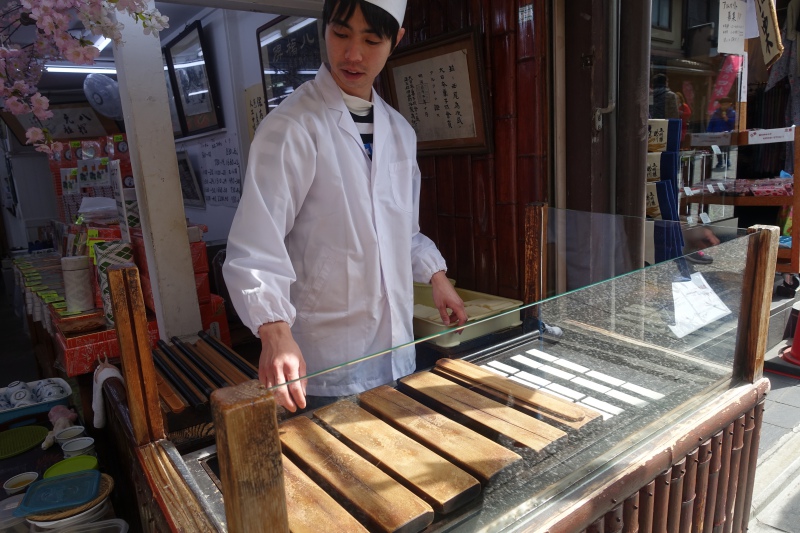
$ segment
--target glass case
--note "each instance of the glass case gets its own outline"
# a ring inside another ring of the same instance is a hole
[[[750,283],[744,277],[753,235],[737,229],[702,226],[702,235],[681,234],[683,239],[720,242],[704,249],[705,263],[686,256],[632,271],[623,254],[630,224],[644,223],[614,217],[550,210],[541,267],[547,299],[502,307],[503,298],[487,295],[464,302],[473,308],[473,317],[460,329],[444,327],[438,332],[271,389],[275,395],[292,394],[291,387],[311,388],[338,380],[343,373],[366,371],[416,350],[429,356],[417,359],[416,372],[386,385],[350,396],[318,401],[301,415],[278,409],[290,525],[299,504],[294,496],[309,483],[322,489],[332,502],[372,530],[403,526],[411,531],[508,531],[533,520],[550,505],[597,478],[728,390],[742,383],[733,370],[741,315],[759,310],[742,306],[742,298]],[[222,517],[221,484],[214,446],[183,456],[195,488]],[[450,334],[467,338],[474,327],[483,333],[467,341],[438,345],[436,341]],[[663,222],[655,235],[681,231],[680,224]]]

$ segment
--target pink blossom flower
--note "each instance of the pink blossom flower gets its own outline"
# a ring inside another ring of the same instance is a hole
[[[52,143],[51,147],[53,151],[55,151],[59,152],[63,150],[63,144],[60,142],[56,141]]]
[[[44,132],[39,128],[33,127],[26,130],[26,138],[27,144],[34,144],[39,142],[44,141],[45,137]]]
[[[30,107],[17,97],[13,96],[12,97],[5,99],[5,106],[11,113],[15,115],[19,115],[24,114],[30,112]]]

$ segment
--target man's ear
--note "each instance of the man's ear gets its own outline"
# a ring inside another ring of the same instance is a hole
[[[395,43],[395,48],[391,51],[393,52],[399,44],[403,37],[405,33],[405,29],[401,26],[398,31]]]

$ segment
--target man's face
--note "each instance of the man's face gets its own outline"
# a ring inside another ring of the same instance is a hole
[[[373,82],[384,66],[391,52],[391,40],[387,38],[380,38],[364,19],[361,9],[357,6],[351,18],[346,21],[332,19],[326,28],[325,38],[331,73],[338,86],[346,93],[370,101]],[[402,38],[405,29],[399,28],[397,42]]]
[[[720,102],[720,107],[722,111],[726,111],[731,108],[731,102],[726,101],[724,102]]]

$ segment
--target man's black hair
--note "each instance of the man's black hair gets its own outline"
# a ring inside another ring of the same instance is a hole
[[[355,11],[356,7],[360,7],[366,22],[379,38],[390,38],[392,50],[397,45],[396,39],[400,26],[397,20],[385,10],[364,0],[324,0],[322,19],[324,33],[328,24],[333,21],[348,21]]]

